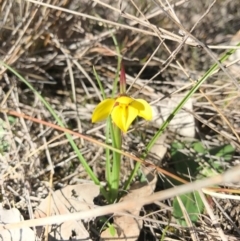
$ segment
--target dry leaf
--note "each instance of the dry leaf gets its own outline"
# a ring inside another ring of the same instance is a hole
[[[125,208],[126,212],[127,212],[125,216],[116,216],[112,219],[114,219],[114,225],[117,231],[116,235],[113,237],[110,233],[110,228],[109,228],[102,232],[101,236],[101,240],[112,241],[133,241],[137,240],[141,230],[143,222],[140,218],[134,218],[134,216],[138,216],[142,206],[137,203],[136,202],[135,206],[130,208],[128,207]],[[143,171],[146,176],[147,182],[143,183],[137,183],[132,186],[128,194],[121,199],[120,202],[123,202],[130,199],[136,199],[140,197],[145,197],[149,196],[154,192],[157,180],[157,176],[151,172],[148,171],[148,169],[144,169]]]
[[[55,191],[51,196],[51,201],[48,197],[42,201],[42,202],[35,211],[35,217],[37,218],[46,217],[50,206],[50,210],[49,215],[54,215],[65,214],[69,213],[78,212],[91,209],[93,206],[93,198],[99,195],[99,186],[92,184],[80,184],[78,185],[70,185],[60,190]],[[92,239],[89,238],[89,234],[80,220],[74,220],[65,222],[60,225],[52,226],[49,228],[50,232],[50,240],[77,240],[80,238],[87,241]],[[38,232],[42,232],[42,230],[38,230]]]
[[[33,230],[27,227],[27,228],[12,229],[8,230],[9,229],[1,230],[0,233],[0,240],[7,241],[35,241],[35,235]],[[4,224],[11,223],[19,222],[24,220],[18,209],[14,208],[13,208],[9,210],[3,209],[2,204],[0,204],[0,224]]]

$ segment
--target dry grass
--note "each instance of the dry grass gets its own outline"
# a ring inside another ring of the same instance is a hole
[[[94,65],[107,93],[111,93],[113,79],[116,73],[118,56],[111,36],[115,35],[121,48],[121,54],[127,75],[127,81],[132,87],[129,93],[143,96],[152,101],[174,92],[174,95],[187,91],[194,81],[198,80],[212,64],[217,62],[219,55],[240,39],[236,34],[239,29],[239,12],[240,6],[238,0],[201,1],[195,0],[190,1],[130,0],[81,1],[73,0],[51,0],[47,1],[23,0],[1,1],[0,30],[0,54],[3,61],[14,68],[30,82],[53,107],[69,128],[104,141],[103,128],[91,124],[91,114],[94,107],[101,97],[92,69]],[[88,178],[63,134],[47,127],[19,118],[11,118],[3,113],[1,117],[5,122],[1,161],[2,199],[6,206],[16,206],[29,219],[28,207],[35,208],[38,204],[40,199],[46,196],[48,192],[46,181],[55,189]],[[205,82],[194,96],[195,101],[193,114],[198,123],[196,139],[200,140],[207,146],[218,146],[229,142],[236,147],[237,151],[225,170],[239,163],[240,132],[239,91],[239,66],[230,64],[240,56],[235,55],[235,59],[230,59],[228,69],[219,64],[219,71]],[[145,226],[138,240],[157,240],[165,232],[165,240],[240,240],[239,200],[213,198],[211,203],[205,201],[206,211],[197,224],[190,228],[182,228],[172,219],[168,230],[169,219],[166,214],[170,214],[172,209],[171,199],[156,203],[145,209],[152,214],[144,218]],[[1,107],[54,123],[54,120],[36,96],[9,71],[1,66]],[[80,151],[91,164],[94,170],[103,181],[104,154],[102,149],[98,149],[90,143],[76,138]],[[138,150],[130,149],[149,140],[157,129],[151,127],[146,134],[140,127],[138,135],[130,134],[125,139],[124,147],[130,152]],[[168,138],[167,143],[181,138],[172,133]],[[167,158],[161,164],[168,167]],[[50,174],[54,168],[53,181]],[[234,35],[233,42],[229,43]],[[229,187],[233,184],[224,184]],[[239,189],[239,184],[234,188]],[[215,220],[218,216],[219,222]]]

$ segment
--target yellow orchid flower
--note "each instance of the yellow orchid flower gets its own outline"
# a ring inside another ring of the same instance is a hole
[[[93,123],[104,120],[105,119],[110,115],[111,115],[113,121],[123,132],[127,132],[127,131],[131,124],[137,116],[139,116],[147,120],[151,120],[152,118],[152,111],[151,107],[145,100],[141,99],[134,99],[128,96],[121,96],[114,99],[106,99],[99,103],[96,107],[93,113],[92,117],[92,121]]]

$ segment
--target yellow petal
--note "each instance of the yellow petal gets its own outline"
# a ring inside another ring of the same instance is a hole
[[[98,104],[93,112],[92,117],[92,122],[98,122],[103,120],[107,118],[110,114],[113,108],[115,101],[114,99],[106,99],[104,100]]]
[[[134,99],[128,96],[121,96],[117,98],[116,101],[117,102],[120,104],[129,105],[132,101],[133,103]]]
[[[139,116],[147,120],[152,120],[152,109],[151,107],[145,100],[141,99],[136,99],[135,101],[131,103],[131,107],[132,106],[137,109],[138,109],[139,113],[138,111],[138,116]]]
[[[126,124],[127,128],[128,129],[132,123],[136,118],[138,114],[138,110],[137,110],[133,107],[130,105],[128,107],[128,113],[127,120]]]
[[[121,105],[115,106],[111,114],[113,122],[124,132],[128,132],[127,131],[129,128],[134,119],[136,118],[138,114],[138,110],[134,108],[129,105],[130,106]]]

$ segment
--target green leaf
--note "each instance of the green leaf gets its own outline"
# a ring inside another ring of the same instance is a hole
[[[193,223],[197,222],[199,215],[203,212],[204,208],[204,205],[200,196],[198,192],[196,190],[195,192],[181,195],[182,196],[179,196],[190,218],[190,219]],[[174,198],[173,205],[173,215],[176,219],[178,223],[182,226],[187,226],[187,224],[184,218],[184,216],[179,204],[177,198]]]
[[[107,225],[109,226],[109,231],[112,237],[115,237],[116,233],[116,231],[115,227],[111,224]]]
[[[202,154],[206,153],[206,149],[205,148],[201,142],[195,142],[195,144],[194,142],[192,146],[193,148],[197,153],[201,153]]]
[[[209,154],[212,156],[220,157],[223,158],[223,162],[226,162],[231,160],[233,155],[235,151],[235,148],[228,144],[229,145],[224,145],[217,147],[215,147],[210,150],[209,149]],[[204,177],[209,177],[215,175],[217,174],[215,173],[223,173],[224,169],[223,165],[217,160],[211,158],[206,160],[209,164],[211,166],[207,166],[203,168],[200,172]]]
[[[235,149],[235,148],[229,144],[225,145],[219,147],[216,147],[210,150],[209,152],[211,155],[224,158],[225,161],[230,161],[232,158],[233,153],[234,155]]]
[[[185,178],[190,176],[189,175],[193,176],[197,175],[199,166],[198,162],[195,160],[196,158],[192,156],[188,156],[186,155],[182,152],[180,151],[184,149],[185,145],[179,142],[174,142],[171,147],[171,150],[170,150],[175,170],[176,170],[178,175],[180,175]]]
[[[218,171],[210,167],[206,166],[207,167],[203,167],[198,176],[197,175],[198,179],[200,179],[204,177],[210,177],[215,175],[220,172],[218,172]]]
[[[7,125],[4,120],[0,119],[0,152],[3,156],[3,153],[7,151],[9,147],[9,143],[5,140]]]

